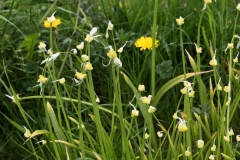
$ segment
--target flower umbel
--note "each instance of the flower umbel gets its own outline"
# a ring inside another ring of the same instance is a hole
[[[144,50],[148,49],[149,50],[153,49],[152,48],[152,38],[150,37],[140,37],[134,44],[138,49],[139,47],[141,51]],[[159,45],[160,44],[158,40],[155,40],[155,47],[157,48]]]

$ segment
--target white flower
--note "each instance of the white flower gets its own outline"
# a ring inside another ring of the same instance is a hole
[[[84,42],[81,42],[80,44],[75,47],[79,50],[83,50],[84,46]]]
[[[236,8],[239,12],[240,10],[240,3],[239,3]]]
[[[51,48],[47,50],[47,54],[49,54],[50,55],[54,53],[51,51]]]
[[[48,66],[48,62],[54,61],[60,54],[58,51],[58,53],[52,54],[51,53],[50,57],[42,61],[40,65],[45,64],[43,63],[47,63]]]
[[[100,103],[100,100],[97,96],[96,101],[98,103]]]
[[[122,47],[118,49],[118,53],[122,53],[124,48],[128,41],[122,46]]]
[[[117,57],[116,57],[112,60],[114,60],[114,64],[120,66],[118,67],[122,67],[122,63],[120,59]]]
[[[91,37],[96,33],[98,28],[96,27],[92,28],[92,29],[89,34]]]
[[[108,29],[106,31],[105,37],[108,39],[109,38]]]
[[[61,79],[53,81],[51,82],[60,82],[58,83],[64,84],[66,80],[64,79],[66,78],[61,78]]]
[[[239,142],[240,140],[240,135],[237,135],[236,138],[237,142]]]
[[[95,38],[99,36],[94,36],[94,35],[97,31],[97,29],[99,28],[95,27],[90,31],[90,33],[86,35],[85,41],[89,42],[89,43]]]
[[[160,139],[163,135],[163,131],[158,131],[157,134]]]
[[[216,155],[215,157],[215,155],[210,155],[209,158],[211,160],[215,160]]]
[[[108,26],[107,30],[113,30],[113,23],[112,25],[111,21],[108,22]]]
[[[12,100],[12,102],[16,103],[16,101],[14,97],[15,96],[11,96],[6,94],[4,95],[6,96]],[[17,99],[19,99],[19,95],[16,95]]]
[[[50,16],[52,17],[48,17],[47,20],[48,23],[53,23],[57,20],[56,19],[54,15],[56,12],[56,11]]]
[[[138,116],[139,115],[139,111],[135,109],[133,109],[131,113],[131,116],[134,117]]]
[[[77,54],[77,50],[75,48],[70,51],[74,53],[72,54]]]
[[[85,62],[89,60],[89,57],[87,55],[83,54],[81,57],[82,61]]]

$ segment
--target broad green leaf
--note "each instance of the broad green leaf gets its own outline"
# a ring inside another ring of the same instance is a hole
[[[47,103],[47,109],[50,119],[56,135],[58,140],[65,140],[66,142],[66,138],[63,132],[58,123],[56,116],[52,107],[50,103],[48,101]]]

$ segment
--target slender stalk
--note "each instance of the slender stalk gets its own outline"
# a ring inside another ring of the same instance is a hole
[[[155,0],[154,7],[154,16],[153,20],[152,35],[152,51],[151,66],[151,95],[154,96],[155,94],[155,69],[156,63],[155,65],[156,61],[156,49],[155,45],[156,37],[157,21],[157,17],[158,5],[158,0]]]

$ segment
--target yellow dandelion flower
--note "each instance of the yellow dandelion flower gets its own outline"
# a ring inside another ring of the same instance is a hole
[[[135,43],[134,45],[138,48],[140,48],[141,52],[143,50],[149,49],[150,51],[152,48],[152,38],[150,37],[140,37]],[[160,43],[159,40],[155,40],[155,45],[156,49],[158,47]]]
[[[57,28],[59,24],[60,25],[62,23],[60,19],[55,19],[57,20],[52,23],[52,28]],[[46,28],[50,28],[50,24],[46,19],[44,22],[44,27]]]

